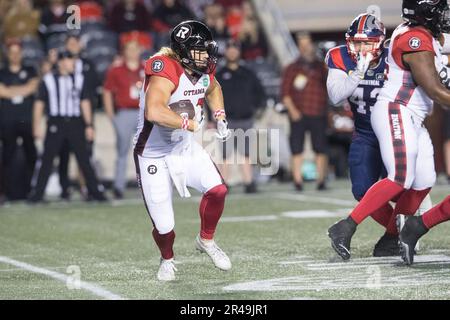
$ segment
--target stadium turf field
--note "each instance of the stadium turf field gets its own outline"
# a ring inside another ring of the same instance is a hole
[[[178,270],[176,282],[161,283],[156,280],[156,273],[159,263],[159,254],[151,236],[151,224],[137,190],[130,191],[125,201],[108,204],[85,203],[74,200],[68,204],[59,202],[31,207],[21,203],[0,207],[0,299],[354,299],[450,299],[450,222],[437,227],[424,237],[416,264],[412,267],[403,266],[400,258],[371,258],[372,248],[384,230],[370,219],[360,226],[352,242],[352,259],[348,262],[341,262],[332,251],[326,232],[329,226],[347,213],[353,204],[348,181],[337,181],[330,184],[330,191],[316,193],[313,184],[306,184],[306,191],[300,194],[293,192],[291,185],[269,184],[261,187],[262,193],[249,196],[240,194],[241,187],[233,187],[227,200],[223,219],[218,228],[216,241],[229,254],[234,268],[227,273],[216,269],[206,255],[198,253],[194,248],[194,239],[199,229],[198,204],[200,198],[198,194],[189,199],[176,198],[174,204],[176,212],[176,231],[175,250]],[[435,204],[450,192],[448,184],[434,187],[431,196]]]

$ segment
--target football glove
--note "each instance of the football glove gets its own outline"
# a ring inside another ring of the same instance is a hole
[[[365,56],[360,52],[358,56],[357,67],[356,66],[355,72],[359,77],[359,78],[363,79],[367,70],[368,70],[371,60],[372,62],[373,56],[370,52],[365,55]]]
[[[226,119],[222,119],[217,121],[217,127],[216,138],[224,142],[230,138],[232,133],[231,132],[228,128],[228,123]]]

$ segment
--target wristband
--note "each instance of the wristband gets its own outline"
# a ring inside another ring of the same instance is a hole
[[[183,116],[181,126],[182,131],[183,130],[188,130],[189,124],[189,120],[188,118],[184,118]]]
[[[214,117],[216,120],[221,116],[226,116],[225,111],[222,109],[220,109],[214,112]]]

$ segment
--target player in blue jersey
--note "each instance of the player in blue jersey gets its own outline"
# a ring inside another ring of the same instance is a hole
[[[334,104],[339,104],[348,99],[354,118],[355,129],[348,157],[352,190],[355,199],[359,201],[370,187],[382,177],[387,176],[381,156],[377,138],[372,128],[370,119],[371,111],[377,100],[377,96],[384,83],[387,53],[388,49],[384,47],[384,43],[386,35],[383,23],[373,15],[365,13],[357,16],[353,21],[347,31],[346,36],[347,45],[338,46],[329,50],[326,57],[326,62],[329,68],[327,87],[330,100]],[[399,255],[398,232],[392,214],[393,210],[391,206],[384,206],[371,217],[386,228],[386,232],[376,244],[373,252],[373,256],[386,256]]]

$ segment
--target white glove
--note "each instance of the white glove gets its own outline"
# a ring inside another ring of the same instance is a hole
[[[197,121],[198,125],[198,126],[195,131],[196,132],[200,130],[201,130],[204,125],[205,121],[205,115],[201,106],[198,105],[194,107],[195,113],[194,120]]]
[[[371,60],[372,62],[373,56],[370,52],[365,55],[365,56],[360,52],[358,56],[357,66],[355,70],[355,73],[362,79],[364,78],[365,74],[369,67]]]
[[[228,128],[228,123],[225,118],[217,121],[217,127],[216,138],[224,142],[224,141],[228,140],[231,136],[231,132]]]

